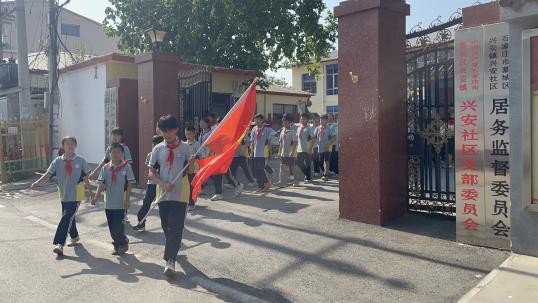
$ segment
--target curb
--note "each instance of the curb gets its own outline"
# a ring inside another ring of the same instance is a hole
[[[518,258],[518,254],[511,254],[503,263],[499,265],[499,267],[493,270],[487,275],[472,289],[463,296],[457,303],[468,303],[472,302],[473,298],[485,288],[488,284],[492,282],[499,273],[502,268],[510,267],[509,266],[513,261]]]

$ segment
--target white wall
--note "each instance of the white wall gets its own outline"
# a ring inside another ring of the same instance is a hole
[[[99,64],[99,65],[61,74],[59,85],[60,97],[61,102],[59,123],[60,131],[60,138],[69,135],[74,135],[78,141],[78,153],[86,158],[89,163],[97,163],[102,159],[105,149],[105,117],[104,110],[106,83],[106,64]]]

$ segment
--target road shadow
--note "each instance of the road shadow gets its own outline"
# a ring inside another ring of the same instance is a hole
[[[181,247],[180,251],[186,251],[193,248],[206,244],[208,244],[212,247],[218,249],[226,249],[231,247],[230,243],[223,241],[219,238],[202,234],[192,231],[185,227],[183,231],[183,235],[182,240]],[[126,234],[131,238],[130,245],[134,245],[143,243],[155,245],[164,245],[165,239],[162,230],[158,229],[160,231],[148,230],[141,232],[135,231],[131,229],[127,229]],[[192,245],[186,245],[185,240],[196,243]],[[135,239],[133,242],[133,238]]]
[[[211,278],[196,268],[193,264],[189,262],[187,256],[179,256],[177,261],[190,281],[194,282],[197,285],[215,294],[216,297],[227,302],[251,302],[257,299],[272,302],[287,303],[291,301],[274,289],[262,288],[258,288],[227,278]]]
[[[223,200],[229,203],[238,204],[258,208],[264,211],[268,211],[275,210],[280,212],[289,214],[296,213],[300,210],[309,207],[310,205],[302,203],[293,202],[292,200],[288,199],[280,198],[275,196],[255,195],[244,195],[244,196],[229,198],[225,197]],[[266,194],[279,194],[281,193],[274,190]]]
[[[450,241],[456,241],[456,226],[455,217],[437,216],[413,213],[408,213],[384,226],[386,228],[409,233]]]
[[[317,200],[325,202],[331,202],[335,200],[331,199],[325,198],[319,196],[309,195],[305,193],[306,191],[312,189],[309,187],[290,187],[289,190],[283,190],[284,188],[277,189],[272,191],[273,194],[280,196],[306,199]]]
[[[237,223],[242,223],[248,226],[253,227],[257,227],[263,225],[260,221],[250,218],[238,215],[232,212],[222,212],[211,209],[206,206],[197,206],[195,210],[191,213],[190,217],[192,218],[201,217],[209,219],[219,220]],[[187,220],[186,222],[187,226],[191,220]]]
[[[184,272],[178,271],[175,277],[169,279],[163,275],[163,267],[154,263],[146,262],[141,261],[136,255],[131,254],[127,254],[117,258],[118,262],[103,258],[96,257],[89,253],[87,249],[82,245],[78,245],[74,247],[76,257],[70,256],[65,256],[61,259],[85,264],[89,267],[77,272],[61,276],[61,278],[66,279],[84,275],[111,276],[124,283],[138,283],[141,277],[165,281],[170,285],[190,290],[195,290],[198,286],[208,291],[216,297],[227,302],[250,302],[253,298],[267,300],[271,302],[291,302],[275,290],[267,289],[261,289],[226,278],[211,278],[199,270],[192,264],[188,260],[186,256],[178,256],[178,262]]]

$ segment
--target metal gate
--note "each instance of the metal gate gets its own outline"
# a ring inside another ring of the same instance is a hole
[[[433,22],[425,29],[421,28],[420,24],[414,27],[407,36],[407,50],[406,54],[407,72],[407,116],[408,190],[408,209],[412,211],[449,216],[454,216],[456,211],[455,202],[454,127],[454,49],[453,34],[455,29],[460,26],[462,14],[458,12],[450,17],[449,22],[443,23],[438,19]]]
[[[211,106],[212,102],[212,74],[208,71],[194,71],[179,75],[178,82],[179,90],[178,94],[180,107],[178,111],[179,113],[182,128],[189,126],[193,126],[197,129],[199,129],[199,120],[212,110]]]

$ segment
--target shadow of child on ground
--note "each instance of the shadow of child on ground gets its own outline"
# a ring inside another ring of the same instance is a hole
[[[178,262],[187,277],[197,285],[215,294],[217,298],[229,302],[255,302],[258,300],[264,300],[270,302],[280,302],[284,303],[291,302],[276,290],[263,288],[261,289],[226,278],[211,278],[199,270],[192,264],[188,260],[187,256],[178,256]]]

